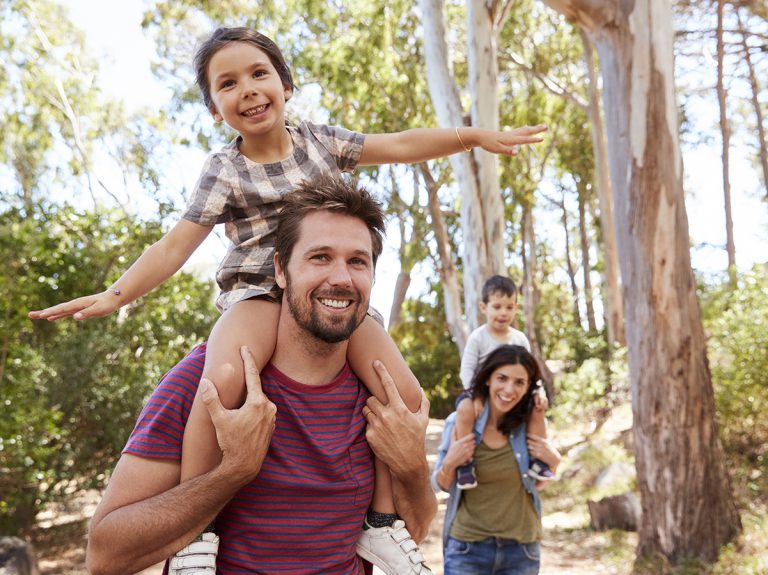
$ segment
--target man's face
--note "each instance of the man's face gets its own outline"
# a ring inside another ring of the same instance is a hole
[[[374,272],[370,231],[359,218],[320,210],[307,216],[301,222],[299,239],[294,247],[286,269],[282,269],[275,259],[277,284],[285,290],[289,312],[297,324],[315,337],[327,343],[337,343],[348,339],[359,324],[364,320],[368,307]]]

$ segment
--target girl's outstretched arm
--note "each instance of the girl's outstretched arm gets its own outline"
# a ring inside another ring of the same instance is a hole
[[[107,315],[147,293],[176,273],[211,231],[213,226],[204,226],[181,219],[168,233],[146,250],[132,266],[111,286],[103,292],[74,299],[42,310],[30,311],[28,315],[33,319],[45,319],[52,321],[72,316],[75,320],[80,320]]]
[[[460,152],[467,152],[476,146],[492,153],[516,156],[519,145],[538,143],[544,139],[538,135],[547,130],[545,125],[537,125],[499,131],[470,127],[444,128],[417,128],[395,133],[366,135],[359,164],[364,165],[378,165],[392,163],[415,163],[449,155]]]

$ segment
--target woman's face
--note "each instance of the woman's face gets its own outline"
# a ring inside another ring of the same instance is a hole
[[[489,386],[489,400],[491,409],[500,415],[504,415],[514,408],[522,399],[528,390],[530,384],[528,374],[524,366],[517,364],[506,364],[496,369],[491,375],[486,384]]]

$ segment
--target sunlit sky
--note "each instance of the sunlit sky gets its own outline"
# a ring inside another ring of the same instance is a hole
[[[148,106],[157,108],[168,99],[168,93],[154,78],[150,70],[155,48],[144,36],[140,26],[144,3],[139,0],[125,0],[121,2],[105,2],[97,0],[63,0],[63,4],[68,6],[74,23],[86,32],[88,49],[100,58],[102,70],[100,84],[109,94],[124,101],[127,108],[133,110]],[[692,251],[693,266],[698,270],[711,273],[723,270],[728,263],[724,248],[725,232],[720,151],[718,133],[713,131],[714,143],[684,151],[686,203],[691,237],[696,249]],[[768,210],[760,198],[765,193],[757,171],[750,165],[740,150],[734,149],[731,158],[733,213],[738,266],[743,269],[755,263],[768,261]],[[398,269],[396,248],[391,240],[380,263],[372,300],[374,305],[387,317]],[[223,252],[222,240],[214,238],[201,248],[193,261],[213,265]],[[184,168],[178,170],[189,179],[183,184],[190,188],[196,179],[204,154],[191,152],[184,160]],[[702,127],[709,129],[717,123],[717,110],[694,110]],[[189,169],[189,162],[200,162],[196,170]],[[418,280],[412,289],[420,289]]]

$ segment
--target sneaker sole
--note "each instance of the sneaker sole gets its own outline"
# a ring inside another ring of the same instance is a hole
[[[458,490],[468,490],[477,487],[477,482],[471,484],[457,485]]]
[[[356,550],[357,554],[358,555],[378,568],[387,575],[401,575],[391,569],[388,564],[379,557],[363,547],[358,546]]]

